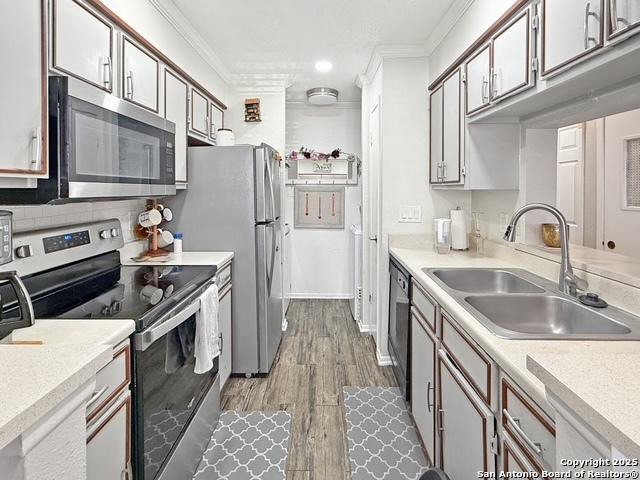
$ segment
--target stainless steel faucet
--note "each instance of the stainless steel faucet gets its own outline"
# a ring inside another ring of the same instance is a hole
[[[541,203],[533,203],[525,205],[517,210],[513,215],[504,235],[504,239],[509,242],[514,242],[516,237],[516,225],[520,218],[526,213],[532,210],[543,210],[555,216],[560,226],[561,246],[561,264],[558,288],[563,292],[572,296],[576,296],[578,291],[586,291],[588,284],[585,280],[578,278],[574,273],[570,262],[569,247],[569,232],[566,220],[562,213],[556,208],[550,205]]]

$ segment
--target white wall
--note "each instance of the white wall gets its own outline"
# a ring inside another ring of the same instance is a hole
[[[200,83],[225,104],[228,100],[228,86],[220,75],[194,48],[177,29],[178,27],[169,22],[153,4],[150,0],[102,0],[105,5],[130,25],[145,38],[170,58],[179,66]]]
[[[287,259],[290,264],[284,268],[291,268],[292,296],[300,298],[349,298],[353,296],[353,254],[352,249],[353,237],[349,229],[350,224],[361,225],[360,209],[362,197],[361,180],[358,186],[347,186],[345,200],[345,228],[341,230],[326,230],[294,229],[294,186],[286,187],[286,200],[285,221],[291,225],[291,239]],[[340,104],[336,106],[320,107],[297,103],[288,103],[286,107],[286,152],[297,150],[302,146],[322,152],[329,152],[336,148],[361,156],[361,109],[359,104]]]
[[[236,144],[249,144],[258,145],[264,142],[270,145],[283,154],[285,150],[285,91],[284,87],[266,89],[246,87],[232,89],[228,98],[228,110],[225,115],[225,127],[234,130]],[[260,98],[261,122],[249,123],[244,121],[244,102],[246,98]]]

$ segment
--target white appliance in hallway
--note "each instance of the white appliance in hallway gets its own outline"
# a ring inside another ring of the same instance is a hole
[[[234,251],[233,275],[236,291],[232,307],[232,373],[245,375],[264,374],[269,372],[281,341],[283,316],[282,243],[280,204],[279,160],[276,151],[265,143],[258,147],[247,145],[224,147],[190,147],[188,153],[189,189],[179,194],[171,203],[177,222],[177,230],[183,233],[184,250]]]
[[[353,275],[354,285],[353,296],[349,301],[351,313],[355,321],[359,324],[361,323],[362,313],[362,257],[363,253],[362,242],[362,229],[356,225],[352,225],[350,229],[353,235],[353,265],[354,271]]]

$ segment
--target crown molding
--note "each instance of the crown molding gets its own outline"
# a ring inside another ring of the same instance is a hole
[[[248,89],[268,88],[285,89],[290,87],[292,75],[288,74],[268,74],[231,74],[230,84],[234,86],[237,89],[243,88]]]
[[[197,31],[191,23],[177,7],[174,3],[169,0],[148,0],[156,9],[191,46],[202,58],[222,79],[225,83],[232,83],[233,76],[229,70]]]
[[[368,64],[364,74],[358,75],[355,80],[356,85],[361,88],[362,85],[370,83],[381,64],[384,59],[393,58],[417,58],[428,57],[429,53],[426,49],[424,45],[379,45],[374,48]]]
[[[474,2],[476,0],[455,0],[446,12],[442,19],[437,24],[425,43],[424,48],[428,55],[431,55],[438,46],[446,37]]]

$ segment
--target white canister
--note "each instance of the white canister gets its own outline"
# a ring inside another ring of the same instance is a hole
[[[216,136],[216,146],[235,146],[235,136],[232,130],[223,128],[218,130]]]
[[[442,254],[446,254],[450,253],[451,247],[451,218],[436,218],[434,221],[434,246],[437,253]]]

